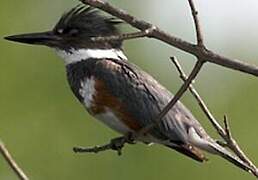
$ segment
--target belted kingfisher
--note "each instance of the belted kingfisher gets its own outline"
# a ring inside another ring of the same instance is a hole
[[[171,93],[150,75],[135,65],[129,62],[122,48],[122,41],[97,42],[92,40],[93,37],[98,37],[116,35],[121,34],[116,25],[122,22],[107,15],[102,14],[100,11],[94,8],[82,6],[77,6],[63,15],[53,29],[46,32],[16,35],[5,37],[8,40],[23,43],[48,46],[56,50],[57,54],[63,58],[66,69],[68,82],[73,93],[79,101],[91,115],[116,131],[122,134],[133,133],[137,133],[142,128],[147,126],[155,121],[161,111],[173,97]],[[242,168],[247,169],[246,165],[230,154],[231,153],[221,146],[207,134],[201,125],[192,114],[181,102],[177,102],[173,108],[167,113],[157,126],[153,128],[145,135],[140,136],[137,141],[148,143],[155,143],[163,145],[179,152],[198,161],[203,162],[206,158],[202,150],[219,155]]]

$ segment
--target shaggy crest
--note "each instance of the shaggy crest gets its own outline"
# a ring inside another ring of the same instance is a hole
[[[96,36],[106,36],[118,34],[119,32],[115,25],[122,23],[123,22],[116,19],[116,18],[101,14],[101,12],[100,11],[96,9],[91,7],[87,7],[84,5],[77,5],[77,6],[73,8],[62,16],[59,21],[56,25],[54,29],[54,32],[58,34],[82,34],[85,36],[91,37]]]

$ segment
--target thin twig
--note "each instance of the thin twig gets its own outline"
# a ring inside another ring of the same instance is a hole
[[[240,148],[239,146],[233,138],[230,130],[226,116],[224,116],[224,119],[225,129],[223,129],[214,117],[198,93],[195,89],[192,84],[188,87],[190,91],[197,101],[202,110],[205,114],[213,126],[217,131],[220,136],[227,142],[226,146],[234,152],[243,162],[247,163],[247,165],[251,167],[251,171],[257,178],[258,176],[257,169],[256,167],[248,158]],[[184,72],[179,63],[175,57],[171,57],[171,60],[174,64],[180,75],[180,78],[184,81],[188,80],[187,79],[187,77]]]
[[[11,155],[2,141],[0,139],[0,153],[4,158],[13,171],[17,176],[20,180],[29,180],[29,179],[25,174],[21,168],[20,168],[12,157]]]
[[[200,24],[199,19],[197,15],[198,15],[198,11],[197,11],[193,2],[193,0],[188,0],[191,10],[191,11],[193,18],[196,31],[197,43],[198,46],[203,47],[204,47],[204,42],[202,33]]]
[[[229,139],[232,139],[232,136],[229,124],[228,120],[226,115],[224,115],[224,125],[225,133]]]
[[[152,34],[155,28],[154,26],[151,28],[147,29],[143,31],[140,31],[132,33],[127,33],[119,35],[108,36],[104,37],[100,36],[101,37],[92,37],[91,40],[94,41],[99,41],[103,42],[108,41],[125,40],[135,39],[140,38],[147,37],[151,37]]]
[[[256,76],[258,76],[258,67],[242,62],[238,60],[231,59],[215,53],[205,48],[200,48],[200,47],[176,37],[169,34],[158,28],[156,28],[153,32],[151,37],[162,41],[170,45],[189,53],[194,55],[209,62],[213,63],[232,69],[236,70]],[[145,21],[139,19],[129,14],[125,11],[121,9],[117,8],[106,2],[99,0],[80,0],[82,3],[90,5],[90,6],[98,8],[106,12],[123,20],[134,27],[143,31],[150,28],[155,26]]]

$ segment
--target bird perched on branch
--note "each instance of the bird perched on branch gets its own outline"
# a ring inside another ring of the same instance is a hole
[[[151,76],[135,65],[129,62],[122,48],[122,41],[118,40],[101,42],[91,40],[94,37],[104,37],[121,34],[116,26],[121,22],[113,17],[101,14],[98,10],[90,7],[78,6],[64,14],[52,30],[45,32],[17,35],[5,37],[8,40],[23,43],[48,46],[56,50],[57,54],[63,58],[67,73],[67,77],[71,90],[79,101],[91,115],[116,131],[122,134],[133,133],[137,133],[143,128],[153,123],[161,111],[173,97],[171,93]],[[205,132],[201,125],[191,113],[181,102],[177,102],[173,108],[164,116],[158,125],[149,130],[146,134],[140,136],[135,140],[147,143],[155,143],[163,145],[179,152],[198,161],[203,162],[206,158],[202,150],[219,155],[246,170],[246,165],[236,158],[229,152],[218,144]]]

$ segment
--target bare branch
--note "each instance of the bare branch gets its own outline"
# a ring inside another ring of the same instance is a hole
[[[232,139],[232,137],[230,129],[228,120],[226,115],[224,115],[224,128],[225,126],[224,130],[225,128],[225,133],[229,139]]]
[[[190,91],[197,101],[202,110],[205,114],[213,126],[217,131],[220,136],[226,141],[226,146],[234,152],[243,162],[247,163],[247,165],[251,167],[250,171],[257,177],[258,177],[258,171],[256,167],[249,159],[244,153],[241,149],[237,143],[233,138],[231,134],[227,119],[227,118],[225,115],[224,118],[225,129],[223,129],[211,113],[198,93],[194,88],[192,84],[188,87]],[[188,80],[187,79],[187,77],[184,72],[179,63],[176,59],[175,57],[171,57],[171,60],[174,64],[180,75],[180,78],[184,81]]]
[[[200,47],[176,37],[169,34],[165,32],[158,28],[156,28],[153,32],[151,37],[162,41],[170,45],[189,53],[194,55],[209,62],[213,63],[232,69],[236,70],[256,76],[258,76],[258,67],[236,60],[228,58],[225,57],[215,53],[205,48],[200,48]],[[100,9],[106,12],[123,20],[134,27],[143,31],[152,27],[154,27],[155,26],[145,21],[139,19],[129,14],[125,11],[121,9],[116,8],[107,2],[104,2],[100,0],[81,0],[81,2]]]
[[[202,47],[203,46],[204,48],[204,44],[203,37],[199,21],[198,17],[198,13],[193,2],[193,0],[188,0],[191,10],[193,18],[196,31],[197,43],[198,46]]]
[[[103,42],[108,41],[125,40],[135,39],[140,38],[147,37],[151,37],[153,32],[156,27],[154,27],[154,26],[150,28],[143,31],[136,32],[132,33],[128,33],[119,35],[108,36],[104,37],[92,37],[91,40],[94,41],[98,41]]]
[[[0,153],[4,158],[13,171],[17,176],[20,180],[29,180],[29,179],[22,170],[17,164],[14,159],[13,159],[11,155],[2,141],[0,139]]]

